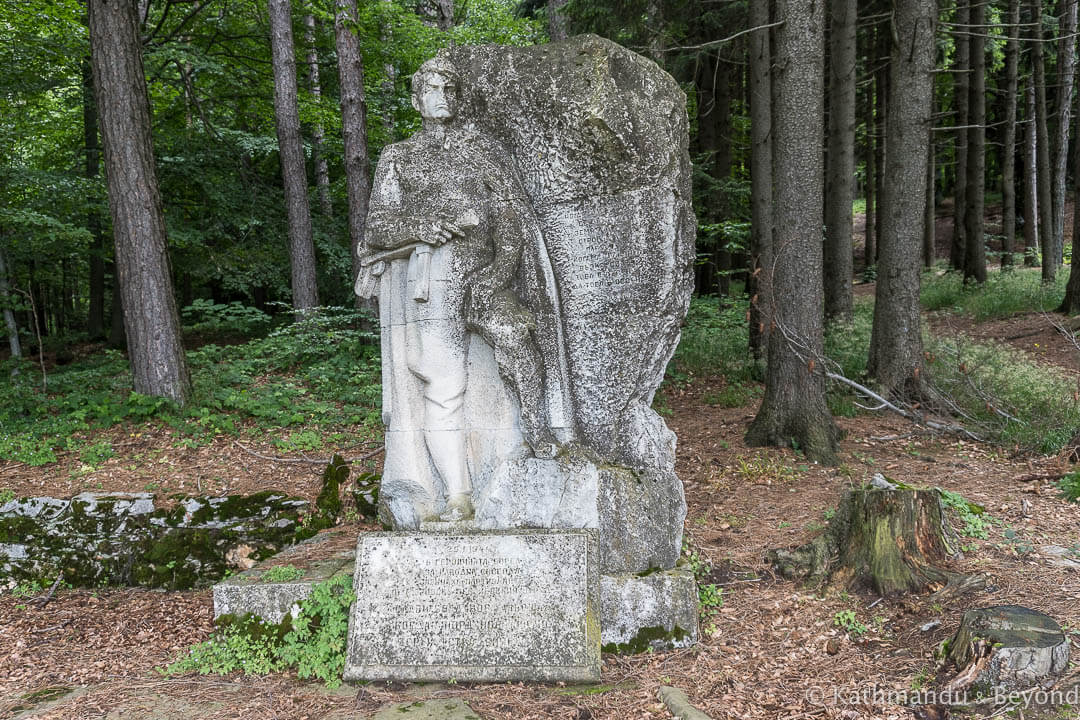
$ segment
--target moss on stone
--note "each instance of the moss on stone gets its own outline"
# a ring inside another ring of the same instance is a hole
[[[316,508],[322,515],[335,518],[342,512],[342,502],[340,496],[340,489],[347,481],[349,474],[349,466],[340,455],[335,454],[323,473],[321,490],[316,499]]]
[[[682,641],[688,637],[689,633],[677,624],[670,630],[662,626],[651,626],[643,628],[633,637],[625,643],[609,643],[602,646],[602,652],[616,654],[638,654],[646,651],[655,644],[671,644]]]

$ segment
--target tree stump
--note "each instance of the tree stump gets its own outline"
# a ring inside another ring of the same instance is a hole
[[[952,536],[944,521],[944,511],[937,490],[893,489],[868,489],[850,490],[844,497],[827,533],[808,544],[793,550],[771,550],[766,557],[788,579],[807,578],[821,582],[826,581],[848,585],[864,584],[882,596],[902,592],[927,592],[958,582],[964,578],[939,567],[955,554]]]
[[[997,688],[1009,691],[1031,688],[1046,679],[1062,674],[1068,666],[1070,654],[1069,642],[1058,623],[1047,615],[1021,606],[1005,605],[967,611],[955,636],[948,642],[946,659],[954,663],[959,672],[947,688],[956,692],[971,690],[987,696]]]

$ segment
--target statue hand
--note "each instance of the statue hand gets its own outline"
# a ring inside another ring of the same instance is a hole
[[[460,227],[453,223],[446,221],[439,220],[432,223],[429,234],[421,239],[424,242],[437,247],[443,245],[454,237],[460,237],[464,236],[464,232]]]

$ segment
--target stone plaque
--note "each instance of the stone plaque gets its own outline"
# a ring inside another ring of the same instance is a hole
[[[358,544],[355,583],[357,597],[350,619],[348,655],[345,670],[345,680],[497,681],[518,680],[555,681],[598,681],[600,677],[600,630],[598,616],[598,565],[595,530],[530,530],[521,531],[421,533],[399,532],[361,534]]]

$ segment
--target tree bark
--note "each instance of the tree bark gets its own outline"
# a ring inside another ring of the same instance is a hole
[[[1002,267],[1012,264],[1012,254],[1015,248],[1016,214],[1016,181],[1015,164],[1017,109],[1019,43],[1020,0],[1009,0],[1007,21],[1009,25],[1005,56],[1005,111],[1002,159],[1002,200],[1003,204],[1002,227],[1003,238],[1001,260]]]
[[[87,228],[91,236],[91,243],[89,255],[89,292],[87,322],[87,333],[90,340],[98,340],[104,338],[105,243],[100,214],[97,208],[98,199],[94,193],[87,198]],[[94,94],[93,73],[89,58],[82,63],[82,95],[84,128],[85,178],[95,182],[99,174],[100,154],[97,108]]]
[[[301,139],[297,97],[296,68],[293,41],[290,0],[268,0],[274,80],[274,99],[277,133],[287,215],[291,266],[291,279],[294,309],[302,312],[318,305],[314,248],[303,151]]]
[[[830,35],[829,110],[824,260],[825,318],[848,322],[853,316],[852,277],[853,273],[852,220],[856,86],[856,33],[857,3],[853,0],[832,0],[830,7]]]
[[[568,0],[547,0],[547,8],[548,30],[549,38],[552,42],[556,42],[566,40],[568,36],[567,23],[567,17],[562,13],[562,9],[567,4]]]
[[[751,268],[747,290],[751,299],[750,312],[749,345],[754,358],[760,364],[767,351],[769,330],[772,320],[772,204],[773,182],[771,48],[770,29],[754,30],[749,41],[751,137],[751,222],[750,255]],[[749,11],[751,27],[762,28],[770,23],[768,2],[751,2]]]
[[[1024,181],[1025,203],[1025,221],[1023,229],[1024,239],[1024,265],[1030,267],[1038,266],[1039,230],[1039,220],[1040,214],[1039,205],[1037,157],[1036,101],[1033,78],[1029,78],[1026,83],[1025,100],[1026,131],[1023,157],[1025,165]]]
[[[1080,211],[1080,193],[1074,202],[1074,211],[1071,243],[1073,248],[1072,256],[1070,262],[1070,272],[1062,304],[1057,308],[1057,312],[1064,313],[1070,315],[1080,312],[1080,257]],[[1074,165],[1074,178],[1080,180],[1080,142],[1077,142],[1074,151],[1073,161]],[[1077,137],[1080,138],[1080,112],[1076,113]]]
[[[984,34],[981,29],[986,19],[985,2],[977,0],[970,7],[970,24],[979,30],[972,33],[969,43],[970,56],[969,109],[967,136],[967,177],[965,197],[965,234],[964,279],[981,283],[986,281],[986,267],[984,227],[985,193],[985,123],[986,119],[985,80],[986,67]]]
[[[1073,95],[1076,56],[1077,0],[1063,0],[1063,11],[1059,21],[1059,33],[1056,92],[1055,132],[1052,141],[1053,168],[1052,191],[1053,217],[1053,261],[1055,274],[1062,264],[1066,189],[1066,174],[1068,158],[1070,118]]]
[[[876,191],[877,205],[875,219],[875,236],[877,240],[875,250],[867,264],[877,265],[885,214],[889,211],[885,204],[884,181],[884,168],[890,142],[886,128],[887,116],[890,109],[888,105],[889,61],[889,50],[891,43],[887,33],[879,29],[877,37],[879,63],[875,85],[876,100],[875,128],[876,140],[875,149],[876,155],[875,162],[877,171],[876,176]]]
[[[894,39],[891,53],[887,133],[893,147],[904,151],[887,153],[884,171],[884,206],[887,210],[879,245],[879,259],[868,370],[890,396],[916,401],[921,398],[923,387],[923,350],[921,334],[920,294],[922,235],[926,210],[926,190],[933,91],[935,0],[897,0],[891,35]]]
[[[935,142],[932,129],[928,129],[925,201],[924,221],[922,238],[923,246],[923,264],[926,269],[932,268],[935,262],[936,246],[936,224],[935,167]],[[931,114],[933,111],[933,106],[931,106]]]
[[[190,397],[191,384],[181,337],[179,319],[172,289],[165,225],[155,172],[148,96],[140,46],[139,20],[135,3],[130,0],[88,0],[92,63],[114,234],[118,280],[123,299],[125,328],[135,390],[142,394],[169,398],[181,405]]]
[[[877,142],[875,138],[873,76],[868,82],[865,94],[865,112],[864,123],[866,131],[865,158],[866,175],[865,182],[865,221],[863,270],[873,265],[876,254],[876,204],[877,200],[876,191],[878,169],[875,162],[876,154],[875,146]]]
[[[10,350],[12,358],[22,358],[22,352],[18,332],[18,328],[12,308],[12,302],[13,298],[10,292],[5,252],[0,247],[0,302],[3,306],[3,314],[8,336]]]
[[[822,253],[823,162],[821,144],[823,128],[824,5],[816,0],[777,0],[777,19],[784,23],[776,29],[777,69],[777,97],[773,119],[775,143],[775,228],[773,267],[774,328],[770,334],[766,389],[761,407],[747,434],[748,445],[797,446],[810,459],[830,464],[834,462],[838,432],[826,404],[824,377],[820,370],[822,351],[823,286]]]
[[[1053,261],[1053,205],[1051,185],[1052,172],[1048,125],[1048,113],[1046,89],[1045,64],[1041,30],[1042,0],[1032,0],[1031,5],[1032,20],[1035,25],[1032,31],[1031,56],[1035,94],[1036,161],[1037,166],[1036,173],[1038,196],[1039,240],[1042,253],[1042,278],[1047,281],[1053,281],[1057,268]]]
[[[348,202],[348,222],[352,262],[352,280],[354,284],[360,272],[360,258],[364,250],[365,226],[370,194],[370,169],[367,144],[367,111],[364,90],[364,71],[359,42],[355,29],[357,18],[357,0],[336,0],[335,33],[339,72],[345,171]]]
[[[968,103],[969,97],[970,41],[966,26],[970,24],[970,11],[969,0],[956,0],[955,21],[962,31],[956,35],[953,71],[954,126],[961,128],[956,131],[954,150],[955,161],[953,194],[954,198],[953,235],[950,247],[950,267],[961,272],[965,267],[964,259],[967,245],[965,228],[967,168],[968,156],[967,146],[968,134],[965,128],[969,123]]]
[[[325,133],[321,122],[316,122],[312,128],[312,162],[314,170],[320,213],[325,217],[331,217],[333,213],[330,192],[328,165],[325,155],[324,144]],[[308,67],[309,90],[317,103],[321,98],[321,85],[319,75],[319,66],[316,42],[316,19],[309,13],[304,16],[305,32],[305,42],[307,46],[306,60]]]

